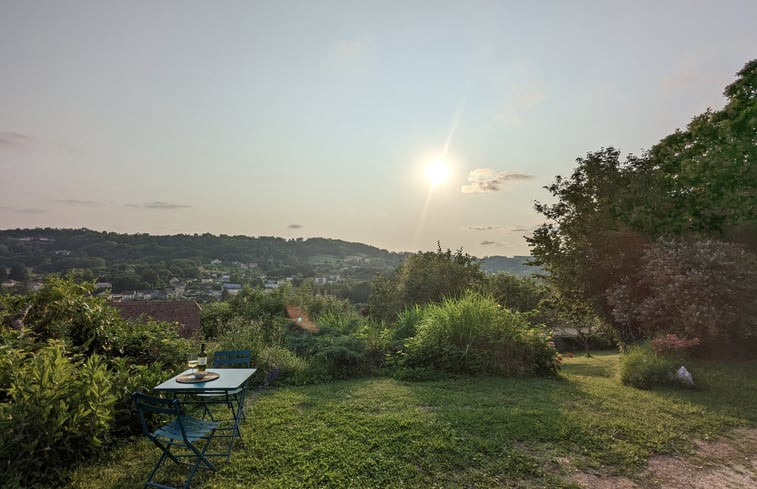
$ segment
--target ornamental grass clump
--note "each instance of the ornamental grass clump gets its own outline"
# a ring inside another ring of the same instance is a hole
[[[521,314],[502,308],[493,298],[475,293],[468,293],[459,299],[447,299],[440,303],[426,306],[422,320],[418,322],[416,335],[407,341],[404,353],[404,367],[431,369],[454,373],[503,375],[504,376],[555,373],[559,365],[558,354],[546,333],[531,327]]]

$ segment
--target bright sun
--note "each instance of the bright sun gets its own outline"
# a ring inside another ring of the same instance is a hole
[[[447,163],[442,160],[436,160],[429,164],[426,169],[426,176],[432,186],[436,186],[444,183],[447,179],[449,175],[449,167]]]

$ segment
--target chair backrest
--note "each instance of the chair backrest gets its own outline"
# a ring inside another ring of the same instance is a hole
[[[154,415],[156,414],[172,416],[178,418],[181,414],[181,406],[178,399],[169,399],[156,397],[133,391],[132,396],[136,407],[139,420],[145,435],[152,438],[152,432],[148,425],[148,415]]]
[[[251,349],[245,349],[243,350],[238,350],[218,351],[214,352],[212,363],[213,367],[231,367],[250,368],[251,364]]]

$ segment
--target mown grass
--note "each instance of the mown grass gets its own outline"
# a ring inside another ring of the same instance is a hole
[[[733,365],[702,364],[692,368],[700,389],[642,391],[623,386],[616,378],[618,354],[599,354],[591,358],[571,358],[559,378],[517,379],[459,377],[443,381],[411,383],[382,378],[339,382],[322,385],[268,390],[249,406],[243,433],[230,462],[220,462],[217,474],[199,474],[192,486],[197,489],[246,488],[338,488],[579,487],[569,481],[572,471],[585,470],[634,475],[651,455],[657,453],[685,453],[691,449],[693,438],[712,439],[731,427],[757,425],[757,363]],[[159,452],[141,440],[112,452],[99,461],[74,471],[69,489],[109,488],[114,489],[140,487]]]

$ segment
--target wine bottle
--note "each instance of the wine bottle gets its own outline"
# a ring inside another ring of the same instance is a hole
[[[207,354],[205,350],[205,344],[202,342],[200,351],[198,354],[197,362],[198,360],[197,367],[199,373],[205,373],[207,364]]]

